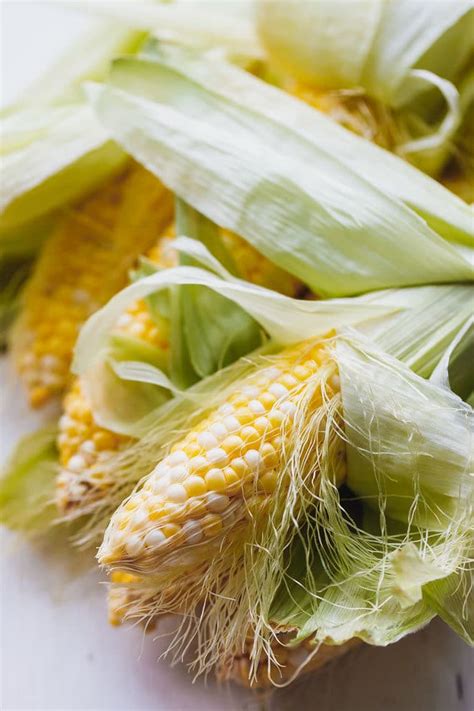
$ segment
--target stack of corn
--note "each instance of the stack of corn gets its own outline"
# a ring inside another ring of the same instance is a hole
[[[57,225],[38,260],[32,277],[25,291],[22,310],[12,337],[12,350],[20,374],[27,388],[31,406],[39,407],[63,392],[69,381],[69,369],[74,345],[80,328],[87,318],[127,283],[127,274],[138,256],[151,246],[171,218],[172,202],[170,194],[154,176],[138,165],[134,165],[77,206],[68,209]]]

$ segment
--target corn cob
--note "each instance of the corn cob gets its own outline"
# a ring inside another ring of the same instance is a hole
[[[269,688],[273,685],[283,685],[287,684],[303,674],[316,671],[342,656],[359,644],[360,640],[355,638],[339,646],[321,644],[318,648],[311,640],[306,640],[295,646],[291,646],[292,633],[287,632],[276,632],[272,647],[272,659],[261,659],[257,669],[252,675],[251,652],[253,637],[249,636],[241,653],[223,661],[217,666],[216,673],[217,679],[222,682],[232,681],[249,688]]]
[[[274,357],[271,365],[256,370],[237,387],[225,403],[201,421],[200,425],[172,447],[170,453],[158,464],[139,489],[123,502],[112,518],[99,553],[99,560],[103,563],[132,569],[145,574],[157,568],[169,554],[189,545],[186,565],[199,561],[209,553],[209,543],[218,545],[223,533],[231,528],[234,533],[250,517],[258,520],[277,489],[285,478],[284,457],[293,445],[294,419],[303,390],[312,382],[311,408],[315,411],[322,400],[333,397],[340,391],[337,367],[324,341],[308,342],[286,350]],[[343,448],[337,455],[334,477],[338,485],[344,478]]]
[[[25,291],[22,311],[13,333],[12,348],[19,372],[27,388],[31,405],[38,408],[65,389],[69,379],[69,369],[73,348],[79,329],[86,319],[126,283],[128,272],[137,257],[151,245],[170,218],[172,206],[171,196],[157,179],[141,167],[133,165],[124,173],[65,214],[60,220],[39,258],[33,275]]]
[[[85,493],[98,495],[111,484],[110,479],[100,467],[101,463],[130,444],[131,439],[102,427],[95,421],[90,402],[85,391],[84,384],[80,378],[75,378],[65,397],[63,405],[63,414],[59,421],[58,447],[60,468],[56,483],[56,502],[59,510],[63,513],[71,510],[84,499]],[[116,328],[117,333],[137,338],[166,353],[169,345],[168,335],[165,322],[158,325],[151,315],[145,301],[139,300],[131,305],[119,319]],[[172,229],[168,229],[148,253],[147,257],[157,265],[170,267],[177,263],[177,256],[175,250],[171,248]]]

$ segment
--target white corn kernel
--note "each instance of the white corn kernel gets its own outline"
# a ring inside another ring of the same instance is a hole
[[[252,449],[245,452],[244,459],[251,469],[255,470],[259,467],[262,461],[262,458],[260,454],[257,450]]]
[[[187,543],[193,544],[198,543],[202,540],[203,536],[202,528],[198,521],[191,520],[184,523],[182,527]]]
[[[215,423],[208,428],[212,434],[216,437],[219,442],[228,435],[228,430],[224,424],[220,423]],[[235,409],[231,406],[232,407],[232,411]]]
[[[281,402],[280,408],[283,413],[288,416],[291,417],[294,415],[297,409],[296,405],[292,402],[290,401],[286,401],[282,403]]]
[[[259,391],[257,387],[253,386],[244,386],[242,389],[242,394],[246,396],[246,397],[250,399],[257,398],[259,394]]]
[[[276,397],[278,398],[282,398],[288,395],[288,389],[284,386],[279,383],[272,383],[268,389],[268,391]]]
[[[215,449],[210,449],[207,453],[208,460],[214,464],[218,464],[223,465],[227,463],[228,457],[227,453],[221,448],[213,448]]]
[[[200,446],[207,450],[212,449],[218,446],[218,441],[214,434],[208,431],[203,431],[197,436],[197,440]]]
[[[172,468],[169,473],[169,478],[171,482],[177,482],[175,483],[181,482],[188,476],[189,472],[188,468],[186,466],[178,465]]]
[[[228,416],[224,418],[223,423],[226,428],[228,433],[231,433],[236,431],[240,429],[241,425],[238,419],[234,416]]]
[[[86,465],[86,461],[82,455],[77,454],[72,456],[69,460],[67,464],[67,469],[73,472],[77,473],[81,473],[85,469]]]
[[[266,412],[265,408],[261,402],[257,400],[251,400],[248,405],[249,409],[256,414],[263,414]]]
[[[188,457],[186,453],[182,450],[178,450],[170,454],[166,459],[167,463],[171,466],[177,465],[179,464],[183,464],[188,461]]]
[[[148,521],[148,517],[146,513],[142,510],[136,510],[131,519],[132,527],[135,528],[140,528],[142,527],[144,523]]]
[[[208,462],[206,458],[202,456],[194,456],[189,462],[189,469],[191,472],[200,470],[208,466]]]
[[[207,495],[207,507],[211,512],[216,513],[220,513],[224,511],[228,507],[230,503],[229,497],[223,494],[211,493]]]
[[[84,452],[88,454],[94,454],[96,450],[95,443],[91,440],[85,440],[81,445],[80,449]]]
[[[149,531],[146,536],[144,541],[146,546],[151,548],[155,548],[161,545],[166,539],[165,535],[158,529],[154,529]]]
[[[125,549],[128,556],[132,557],[136,557],[142,552],[143,548],[143,541],[141,537],[137,534],[133,534],[128,536],[125,544]]]
[[[218,408],[218,413],[223,417],[233,414],[235,410],[234,406],[230,403],[226,403],[224,404]]]
[[[188,497],[186,490],[181,484],[174,484],[170,484],[170,485],[167,489],[167,496],[168,500],[174,503],[182,503],[186,501]]]

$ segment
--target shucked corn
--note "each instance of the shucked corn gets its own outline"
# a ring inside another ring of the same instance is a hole
[[[73,348],[79,329],[86,319],[126,283],[128,271],[138,256],[151,246],[171,218],[172,202],[170,194],[153,175],[138,165],[133,165],[124,173],[78,205],[68,210],[60,220],[39,258],[33,275],[25,291],[22,311],[13,333],[12,346],[18,369],[27,389],[32,407],[39,407],[66,388],[69,377],[69,369]]]
[[[189,544],[186,563],[201,559],[202,549],[194,544],[219,542],[219,536],[231,525],[234,531],[249,516],[264,510],[279,482],[285,452],[291,447],[293,420],[301,391],[314,376],[324,374],[324,397],[330,397],[339,391],[339,380],[336,362],[330,357],[325,341],[306,343],[287,349],[273,358],[272,364],[259,369],[241,382],[226,402],[204,419],[197,428],[172,447],[170,454],[159,463],[140,488],[121,505],[112,518],[99,553],[99,560],[105,564],[130,566],[138,572],[154,571],[167,555]],[[322,403],[322,387],[315,387],[310,404],[315,408]],[[342,455],[334,475],[338,484],[344,478],[344,463]]]

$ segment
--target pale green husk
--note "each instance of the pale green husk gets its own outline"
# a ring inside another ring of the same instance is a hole
[[[82,2],[78,3],[82,8],[86,8],[95,13],[116,19],[126,26],[148,31],[151,35],[201,49],[223,50],[235,56],[258,57],[263,54],[257,35],[253,17],[253,0],[211,0],[166,0],[159,2],[144,2],[137,0],[133,2],[112,3],[99,0],[91,2]]]
[[[294,115],[301,105],[303,115],[318,116],[314,111],[232,66],[199,58],[194,60],[173,52],[167,64],[141,60],[126,60],[116,63],[112,77],[113,86],[88,88],[98,115],[119,143],[184,199],[215,222],[242,235],[271,260],[308,284],[315,292],[328,296],[342,296],[378,288],[430,282],[469,280],[473,274],[468,259],[473,256],[468,207],[442,189],[446,209],[443,223],[434,213],[430,219],[433,230],[408,206],[393,197],[393,188],[387,195],[354,172],[337,150],[328,153],[324,126],[309,139],[289,126],[288,108],[292,108],[291,125],[306,126]],[[258,97],[262,89],[261,98],[276,97],[276,101],[267,105],[268,114],[276,107],[272,120],[262,113],[257,99],[249,106],[251,93]],[[412,197],[418,193],[423,204],[424,176],[419,183],[415,170]],[[361,171],[363,153],[367,167],[366,141],[355,145]],[[349,133],[327,121],[330,138],[335,127],[346,137]],[[399,184],[407,174],[405,165],[398,176]],[[235,98],[232,102],[223,94],[231,89]]]
[[[0,204],[0,239],[11,239],[14,231],[91,191],[110,175],[124,165],[127,156],[112,142],[87,105],[73,104],[69,106],[27,110],[8,116],[2,120],[2,196]]]
[[[392,106],[399,106],[427,89],[411,79],[413,70],[422,69],[453,81],[466,61],[474,44],[472,31],[472,0],[441,0],[437,2],[420,2],[416,0],[369,0],[305,1],[297,0],[273,1],[257,0],[257,21],[259,33],[270,56],[285,69],[301,80],[326,88],[344,88],[363,87],[369,94]],[[446,62],[447,53],[451,61]]]
[[[149,42],[144,48],[142,55],[161,62],[230,103],[239,105],[282,126],[332,157],[341,162],[387,195],[399,199],[413,209],[444,237],[461,244],[472,244],[472,213],[467,206],[434,181],[399,158],[336,124],[333,120],[283,92],[222,61],[214,61],[193,51],[158,43]],[[300,158],[304,160],[308,147],[301,147]],[[276,136],[274,142],[275,147],[281,147]],[[296,145],[292,145],[292,151],[296,149]],[[231,108],[227,105],[227,114]]]
[[[18,529],[27,534],[36,535],[49,529],[57,515],[54,499],[55,481],[57,472],[56,427],[50,426],[22,438],[14,453],[6,465],[2,476],[0,490],[0,522],[12,529]]]
[[[474,47],[474,5],[471,0],[441,0],[433,3],[416,0],[356,0],[272,1],[258,0],[257,5],[257,26],[271,63],[298,81],[330,91],[357,92],[391,111],[391,126],[387,123],[386,130],[391,136],[394,150],[429,174],[437,175],[453,152],[453,139],[466,113],[459,90]]]

